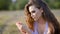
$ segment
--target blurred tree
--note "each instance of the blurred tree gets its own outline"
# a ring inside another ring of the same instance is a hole
[[[10,2],[10,0],[0,0],[0,10],[8,10],[9,8],[8,9]]]
[[[20,4],[18,5],[20,5],[20,9],[24,9],[25,6],[28,1],[29,0],[20,0]]]
[[[25,6],[28,1],[29,0],[0,0],[0,10],[17,10],[24,9]],[[46,1],[50,8],[55,9],[60,9],[60,0],[43,0]]]
[[[9,9],[12,10],[17,10],[24,9],[25,4],[29,1],[27,0],[12,0],[13,2],[11,2]],[[14,2],[14,1],[15,1],[16,2]]]
[[[49,6],[50,8],[55,9],[60,9],[60,0],[45,0]]]
[[[16,6],[17,0],[11,0],[10,7],[9,5],[9,10],[16,10]]]

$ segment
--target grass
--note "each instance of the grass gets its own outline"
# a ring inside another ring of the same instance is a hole
[[[15,24],[11,24],[13,25],[9,25],[3,32],[3,34],[20,34],[19,30],[18,29]]]
[[[22,34],[20,32],[14,23],[12,22],[13,23],[9,23],[7,27],[4,29],[3,34]],[[0,17],[0,28],[1,30],[6,21],[10,19],[11,17],[7,15],[4,15]],[[0,32],[0,34],[1,34],[1,33]]]
[[[0,28],[3,24],[4,26],[5,21],[9,19],[10,17],[6,15],[4,15],[0,17]]]
[[[11,25],[10,23],[6,29],[4,29],[3,34],[20,34],[20,32],[19,32],[17,27],[16,26],[16,25],[11,23]],[[10,17],[6,15],[2,16],[0,18],[0,28],[4,25],[6,20],[10,19],[12,17]]]

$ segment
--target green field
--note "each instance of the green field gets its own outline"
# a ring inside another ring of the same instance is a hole
[[[0,14],[0,34],[21,34],[15,24],[16,22],[21,21],[23,23],[25,23],[25,19],[24,15],[25,17],[23,10],[19,11],[1,11]],[[56,17],[59,22],[60,22],[60,10],[52,10],[52,11]]]

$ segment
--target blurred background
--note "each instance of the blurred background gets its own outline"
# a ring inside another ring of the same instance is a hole
[[[24,12],[24,8],[28,1],[29,0],[0,0],[0,34],[21,34],[17,27],[16,27],[15,23],[19,21],[20,21],[25,24],[25,17]],[[60,23],[60,0],[44,0],[48,5],[55,16]]]

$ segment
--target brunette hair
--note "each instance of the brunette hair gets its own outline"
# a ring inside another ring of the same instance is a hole
[[[30,29],[34,30],[34,25],[33,27],[34,21],[34,20],[31,16],[30,12],[29,11],[29,6],[34,5],[38,8],[42,8],[41,7],[43,8],[43,13],[42,14],[43,18],[50,22],[53,26],[55,31],[54,34],[60,34],[60,24],[59,23],[52,12],[51,11],[45,2],[41,0],[31,0],[27,3],[29,4],[26,4],[25,9],[25,13],[27,17],[27,21],[26,19],[27,24]]]

